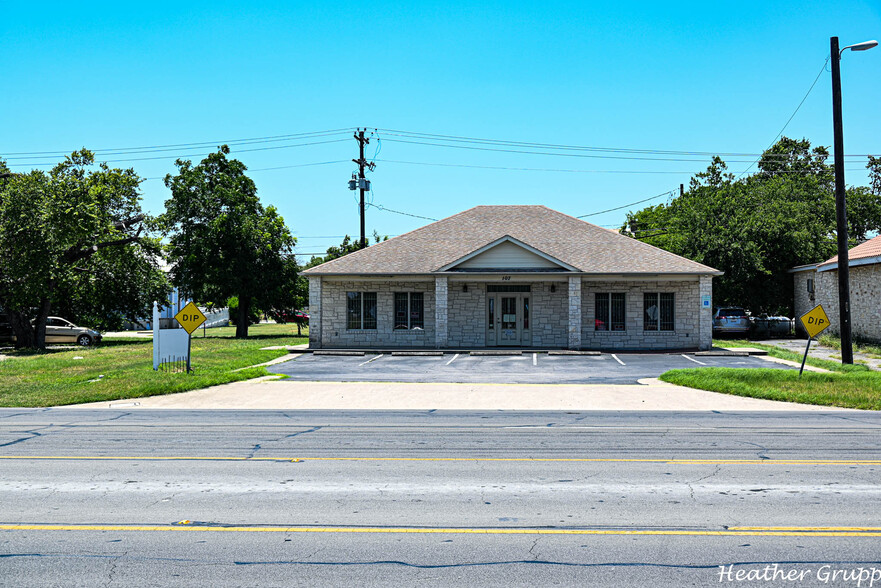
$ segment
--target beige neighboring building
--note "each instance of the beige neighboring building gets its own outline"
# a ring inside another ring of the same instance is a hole
[[[868,340],[881,341],[881,235],[849,250],[849,264],[852,336]],[[799,266],[788,271],[794,274],[794,302],[796,319],[816,306],[821,303],[831,322],[830,331],[834,334],[839,334],[838,273],[838,258],[836,256],[822,263]],[[796,328],[799,334],[806,336],[803,326],[796,320]]]
[[[638,350],[710,349],[712,342],[712,278],[723,272],[542,206],[479,206],[402,235],[304,271],[309,280],[310,348],[404,348],[461,349],[496,347],[563,349]]]

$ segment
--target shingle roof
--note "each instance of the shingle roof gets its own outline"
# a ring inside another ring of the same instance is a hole
[[[311,275],[382,274],[428,274],[454,262],[474,251],[508,235],[584,273],[613,274],[631,273],[722,274],[717,270],[636,240],[539,205],[504,205],[500,206],[478,206],[407,233],[309,269],[303,273]]]
[[[876,237],[856,246],[848,251],[849,264],[861,259],[876,257],[881,257],[881,235]],[[838,260],[837,255],[818,265],[821,267],[830,264],[837,264]]]

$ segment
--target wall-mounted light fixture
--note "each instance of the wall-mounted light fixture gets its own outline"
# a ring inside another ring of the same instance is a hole
[[[553,294],[556,290],[556,286],[555,284],[551,284],[550,289],[550,290]]]
[[[468,291],[468,287],[467,284],[463,284],[463,290],[461,291],[466,292]]]

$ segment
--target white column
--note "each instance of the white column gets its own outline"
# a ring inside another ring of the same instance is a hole
[[[321,349],[322,345],[322,278],[319,276],[309,276],[309,347],[313,349]]]
[[[699,281],[700,306],[699,311],[699,335],[698,346],[700,350],[710,350],[712,347],[712,316],[713,312],[712,303],[712,276],[700,276]],[[710,306],[703,306],[703,296],[708,296],[710,300]]]
[[[576,350],[581,348],[582,344],[582,284],[580,276],[569,276],[568,333],[568,345],[569,349]]]
[[[448,341],[448,276],[436,276],[435,281],[435,330],[436,348],[443,348],[447,347]]]

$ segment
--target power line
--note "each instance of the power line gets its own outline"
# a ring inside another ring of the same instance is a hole
[[[278,146],[231,150],[231,153],[240,153],[283,149],[318,145],[343,142],[348,139],[335,139],[331,140]],[[161,160],[189,158],[196,154],[188,154],[184,155],[175,155],[157,156],[141,158],[113,159],[103,160],[104,163],[116,163],[155,160]],[[9,164],[9,167],[57,165],[56,163],[44,162],[31,162],[27,163]]]
[[[656,155],[669,155],[737,157],[754,157],[758,153],[693,151],[625,148],[584,146],[492,139],[412,132],[406,131],[382,130],[386,135],[400,137],[408,139],[418,139],[428,141],[442,141],[458,143],[498,146],[507,146],[548,150],[563,150]],[[867,157],[864,155],[849,155],[849,157]]]
[[[785,130],[796,115],[812,91],[826,69],[826,66],[831,58],[831,54],[825,61],[820,71],[804,96],[792,114],[771,143],[769,149],[774,146]],[[762,156],[760,155],[749,167],[738,175],[736,179],[738,179],[750,170],[755,165],[760,161]]]
[[[124,152],[132,152],[169,149],[205,147],[206,146],[261,143],[300,139],[331,135],[350,132],[353,128],[347,128],[335,129],[302,133],[216,141],[209,141],[135,147],[92,149],[93,153],[127,154]],[[63,156],[70,154],[74,149],[69,150],[24,152],[12,152],[1,155],[5,159],[15,159],[7,156],[36,156],[40,155]]]
[[[388,208],[381,205],[373,204],[372,203],[367,206],[375,208],[378,210],[393,213],[410,217],[423,219],[437,222],[439,219],[409,213]]]
[[[609,209],[582,215],[575,218],[583,218],[591,216],[595,216],[601,214],[618,210],[659,198],[670,195],[676,192],[676,190],[672,190],[644,199],[621,206]]]
[[[507,171],[528,171],[574,173],[595,174],[694,174],[693,170],[674,171],[668,170],[591,170],[548,168],[516,167],[506,166],[495,166],[464,164],[459,164],[382,159],[376,160],[385,163],[455,168],[484,169]],[[816,173],[810,170],[780,170],[780,173]],[[860,171],[864,168],[854,168],[847,171]],[[729,173],[739,173],[733,171]]]
[[[256,168],[246,170],[250,172],[271,171],[275,170],[296,168],[326,165],[344,163],[348,163],[349,160],[332,160],[334,161],[317,162],[280,166],[265,168]],[[146,180],[163,180],[166,176],[158,176],[154,177],[143,178]]]
[[[576,158],[648,161],[691,162],[705,162],[705,159],[666,157],[651,157],[620,155],[604,155],[581,153],[562,153],[550,151],[538,151],[469,145],[448,144],[425,141],[385,138],[390,142],[438,147],[451,149],[455,149],[533,155]],[[728,160],[737,163],[746,162],[746,160]],[[776,156],[778,154],[770,154]]]

